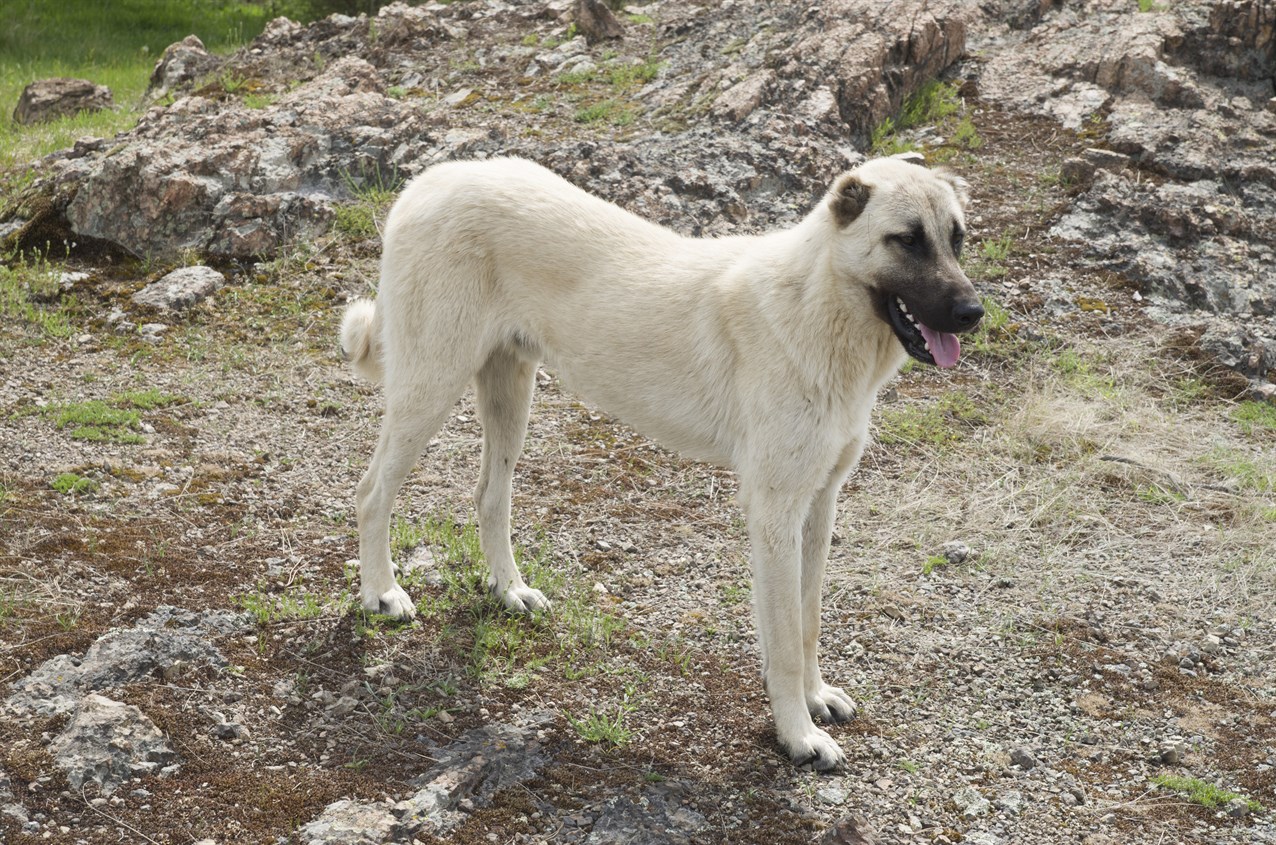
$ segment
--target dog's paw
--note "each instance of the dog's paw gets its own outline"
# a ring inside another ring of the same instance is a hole
[[[845,755],[838,743],[824,731],[813,726],[810,730],[797,740],[785,744],[793,763],[800,769],[810,771],[827,772],[842,769],[846,763]]]
[[[512,586],[503,593],[498,592],[494,583],[489,581],[489,586],[510,613],[529,614],[539,611],[546,611],[550,609],[550,602],[539,590],[526,586]]]
[[[408,594],[400,586],[396,585],[389,590],[379,595],[366,593],[362,595],[362,606],[366,611],[394,617],[403,620],[409,620],[414,618],[416,611],[415,606]]]
[[[817,718],[826,723],[838,723],[848,721],[856,715],[857,710],[856,706],[849,696],[840,688],[824,684],[814,693],[808,693],[806,697],[807,707],[813,718]]]

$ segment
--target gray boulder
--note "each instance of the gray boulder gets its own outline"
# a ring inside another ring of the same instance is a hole
[[[134,777],[156,774],[176,761],[177,755],[169,746],[162,732],[137,708],[92,693],[81,701],[70,724],[48,745],[56,766],[64,772],[71,788],[78,791],[88,784],[96,784],[104,794],[110,794],[121,784]]]
[[[110,88],[83,79],[51,78],[31,83],[23,90],[12,117],[16,123],[27,125],[48,122],[62,117],[71,116],[83,111],[99,111],[113,107],[113,96]]]
[[[12,685],[12,691],[5,704],[7,710],[16,715],[53,715],[71,712],[79,706],[80,699],[90,692],[109,690],[149,677],[174,677],[189,668],[197,666],[223,667],[227,662],[209,640],[212,634],[227,633],[245,624],[243,616],[227,613],[196,614],[169,607],[162,607],[130,629],[118,629],[102,635],[81,658],[66,654],[55,656]]]

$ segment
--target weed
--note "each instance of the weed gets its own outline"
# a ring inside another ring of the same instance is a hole
[[[591,743],[603,743],[618,748],[627,745],[633,738],[632,731],[624,725],[625,717],[635,709],[626,694],[625,699],[611,716],[602,710],[591,708],[588,714],[578,719],[569,713],[564,714],[571,725],[582,739]]]
[[[278,99],[278,95],[273,93],[250,93],[243,96],[242,103],[246,108],[256,110],[263,109],[271,105]]]
[[[1276,469],[1269,465],[1261,464],[1252,458],[1239,452],[1223,447],[1216,447],[1204,458],[1204,462],[1233,480],[1240,488],[1265,493],[1276,490]]]
[[[985,313],[973,338],[972,345],[976,351],[986,354],[994,354],[1012,351],[1019,345],[1013,342],[1015,336],[1010,330],[1010,313],[1005,307],[991,298],[983,297],[981,300]]]
[[[917,773],[920,769],[920,765],[910,760],[900,758],[902,759],[896,761],[896,766],[900,769],[911,774]]]
[[[185,397],[166,393],[154,388],[145,390],[127,392],[116,395],[112,400],[113,404],[144,410],[151,410],[168,407],[179,404],[187,404],[190,400]]]
[[[939,569],[947,566],[949,562],[946,557],[939,555],[931,555],[923,562],[922,569],[923,575],[928,577]]]
[[[1244,434],[1252,435],[1257,431],[1276,431],[1276,404],[1251,400],[1247,400],[1242,402],[1233,409],[1230,415],[1231,419],[1239,425]]]
[[[348,592],[334,602],[331,598],[318,595],[299,589],[290,589],[276,596],[267,595],[263,584],[257,591],[236,597],[233,602],[256,618],[259,625],[268,625],[276,623],[312,620],[327,616],[341,614],[354,601]]]
[[[631,106],[614,99],[607,99],[579,109],[574,116],[576,122],[589,124],[604,121],[616,126],[623,126],[632,123],[636,116]]]
[[[1158,775],[1151,780],[1154,785],[1185,795],[1190,801],[1210,809],[1217,809],[1237,800],[1242,800],[1251,812],[1258,813],[1264,811],[1261,803],[1249,797],[1228,791],[1208,782],[1195,777],[1166,775]]]
[[[1186,497],[1177,491],[1169,490],[1157,484],[1140,485],[1136,490],[1136,494],[1139,499],[1152,505],[1175,505],[1184,502]]]
[[[72,333],[72,326],[67,312],[77,304],[73,296],[62,296],[59,271],[47,260],[47,249],[45,254],[36,253],[29,256],[24,253],[7,256],[0,264],[0,316],[26,324],[37,330],[40,338],[66,338]]]
[[[916,144],[898,137],[903,133],[920,126],[945,122],[961,110],[961,101],[957,85],[932,79],[905,101],[898,118],[887,118],[870,132],[870,148],[875,155],[893,155],[919,149]],[[957,127],[963,133],[964,145],[972,149],[979,145],[973,125],[967,119],[968,128]]]
[[[116,408],[100,400],[91,400],[86,402],[50,406],[44,410],[45,414],[53,417],[56,426],[60,429],[70,428],[70,438],[92,442],[110,442],[124,444],[135,444],[144,442],[144,438],[136,431],[140,426],[140,415],[138,411]]]
[[[98,487],[97,482],[90,478],[80,476],[72,472],[59,474],[50,482],[50,486],[61,495],[76,495],[95,491]]]

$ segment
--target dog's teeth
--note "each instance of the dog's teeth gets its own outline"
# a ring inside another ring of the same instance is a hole
[[[900,309],[903,313],[907,315],[909,313],[906,305],[902,299],[897,298],[897,302]]]

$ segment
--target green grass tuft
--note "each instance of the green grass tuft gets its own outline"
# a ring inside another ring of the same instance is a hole
[[[1269,431],[1276,431],[1276,404],[1252,400],[1246,400],[1237,405],[1231,413],[1231,419],[1237,423],[1246,435],[1252,435],[1256,432]]]
[[[1167,775],[1158,775],[1151,780],[1157,786],[1182,794],[1193,802],[1210,809],[1218,809],[1238,799],[1244,801],[1251,812],[1258,813],[1263,811],[1262,803],[1243,795],[1228,791],[1206,781],[1194,777]]]

